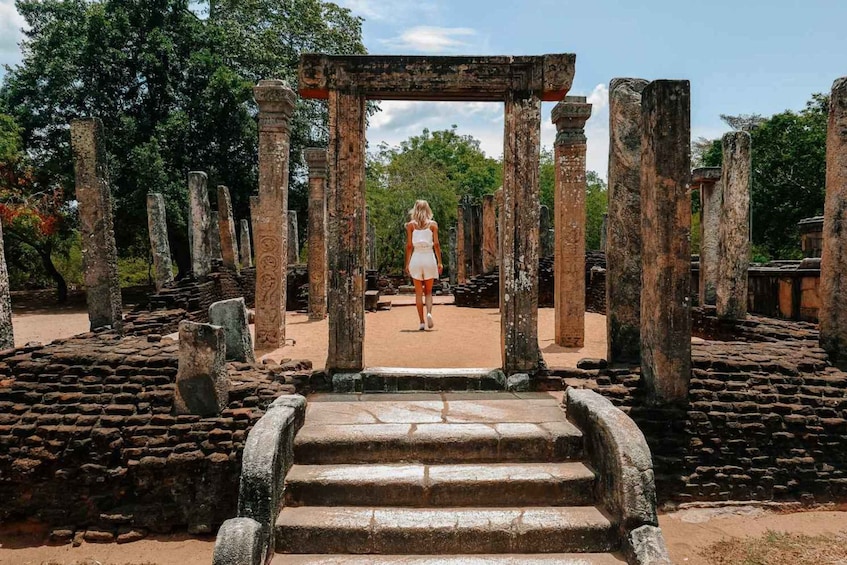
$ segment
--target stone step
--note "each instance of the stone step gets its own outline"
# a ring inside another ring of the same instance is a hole
[[[432,508],[354,507],[288,507],[281,511],[276,522],[276,551],[282,553],[365,554],[434,554],[438,555],[492,553],[600,553],[616,550],[619,546],[613,523],[599,510],[590,506],[574,507],[520,508]]]
[[[313,555],[275,554],[270,565],[431,565],[626,565],[625,559],[619,555],[607,553],[571,554],[553,554],[451,555],[428,556],[420,555]]]
[[[295,463],[307,465],[326,464],[417,462],[421,463],[550,462],[578,459],[582,456],[582,434],[572,423],[564,420],[536,423],[523,422],[505,423],[417,423],[332,425],[307,423],[299,432],[295,440]]]
[[[389,465],[295,465],[286,476],[286,506],[393,506],[397,507],[534,506],[578,506],[594,504],[594,473],[581,462],[561,463],[517,463],[513,464],[447,465],[399,464]]]
[[[464,369],[442,369],[378,367],[367,369],[359,373],[347,373],[333,375],[333,391],[340,393],[360,392],[371,393],[379,392],[452,391],[503,391],[505,386],[505,377],[499,369],[472,368]]]

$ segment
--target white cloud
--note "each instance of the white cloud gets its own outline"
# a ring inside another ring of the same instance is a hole
[[[20,62],[21,58],[20,48],[18,44],[23,37],[21,30],[25,25],[25,20],[17,11],[12,0],[0,0],[0,65],[5,64],[14,64]]]
[[[412,0],[336,0],[336,4],[349,9],[355,14],[368,20],[381,21],[410,21],[421,16],[433,16],[438,10],[436,3]]]
[[[454,28],[429,26],[417,26],[405,30],[398,36],[393,38],[380,40],[383,44],[392,49],[431,53],[440,53],[460,51],[468,48],[471,44],[466,40],[477,38],[477,31],[471,28],[458,27]]]

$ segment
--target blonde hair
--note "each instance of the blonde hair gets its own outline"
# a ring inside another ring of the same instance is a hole
[[[429,204],[426,200],[417,200],[413,208],[409,212],[411,220],[418,226],[424,227],[433,219],[433,214]]]

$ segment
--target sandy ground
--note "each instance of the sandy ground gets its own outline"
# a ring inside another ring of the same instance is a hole
[[[660,515],[660,522],[673,562],[679,565],[710,565],[709,558],[701,554],[708,546],[723,539],[757,537],[771,530],[810,535],[847,532],[847,512],[831,511],[816,511],[784,514],[767,512],[751,507],[725,509],[699,509]],[[169,565],[208,565],[211,561],[214,544],[214,538],[190,538],[184,535],[155,537],[124,545],[110,544],[84,544],[75,548],[70,545],[53,546],[43,545],[43,531],[15,534],[11,528],[0,530],[0,565],[24,565],[49,563],[59,565],[139,565],[144,564]]]

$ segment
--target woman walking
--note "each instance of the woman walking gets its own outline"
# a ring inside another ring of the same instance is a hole
[[[419,330],[433,327],[434,323],[432,316],[432,289],[434,281],[443,271],[437,224],[433,219],[432,211],[426,200],[417,200],[414,206],[410,211],[411,220],[405,226],[407,236],[405,258],[406,271],[414,282],[416,297],[416,304],[420,323]],[[424,315],[424,295],[426,302],[426,319]]]

